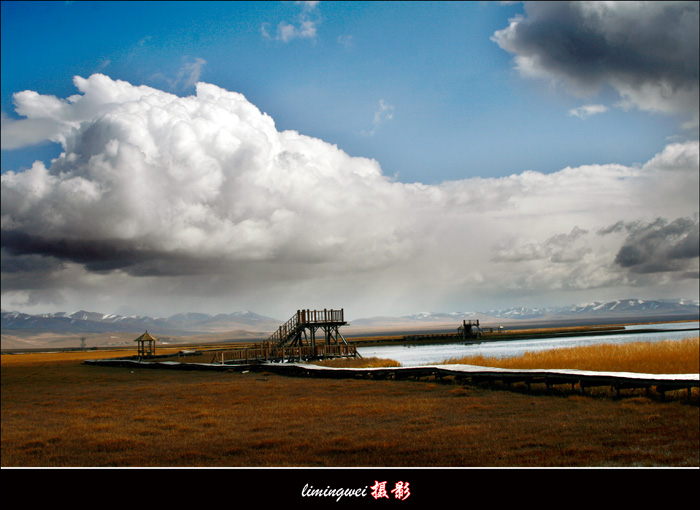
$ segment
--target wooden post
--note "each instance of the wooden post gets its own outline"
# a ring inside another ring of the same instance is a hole
[[[660,397],[662,401],[665,400],[665,389],[661,388],[658,386],[656,386],[656,390],[660,395]]]

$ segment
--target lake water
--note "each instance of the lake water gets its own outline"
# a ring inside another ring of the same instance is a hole
[[[607,335],[590,335],[567,338],[546,338],[526,340],[496,341],[478,344],[462,344],[458,343],[423,345],[394,345],[367,347],[358,347],[357,352],[365,358],[372,357],[397,360],[403,366],[414,366],[434,364],[445,360],[473,355],[480,355],[499,358],[517,356],[523,353],[578,346],[608,343],[620,343],[642,341],[654,342],[668,340],[680,340],[698,336],[699,322],[627,326],[626,330],[645,329],[663,329],[663,332],[634,334],[630,333]],[[681,329],[693,328],[695,331],[677,331]]]

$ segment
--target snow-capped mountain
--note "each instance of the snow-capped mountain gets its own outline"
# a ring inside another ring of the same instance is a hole
[[[671,300],[651,300],[627,299],[607,302],[595,302],[568,306],[533,308],[518,307],[480,312],[431,313],[425,312],[405,316],[401,318],[425,322],[446,322],[453,320],[497,318],[502,319],[524,320],[543,319],[541,320],[557,319],[631,317],[660,317],[687,316],[697,318],[700,314],[700,302],[696,300],[683,299]]]
[[[211,333],[241,329],[252,331],[272,331],[281,324],[279,320],[267,317],[248,311],[214,315],[195,313],[180,313],[167,318],[154,318],[143,316],[124,316],[112,314],[103,314],[81,310],[73,313],[60,312],[48,314],[31,315],[19,312],[1,312],[1,326],[3,331],[21,329],[73,332],[97,333],[104,332],[142,332],[146,330],[160,334]]]

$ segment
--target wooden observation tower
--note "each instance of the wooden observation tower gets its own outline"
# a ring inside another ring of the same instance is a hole
[[[310,310],[297,310],[296,314],[269,337],[268,341],[280,347],[296,347],[305,346],[316,347],[317,341],[317,331],[322,330],[322,342],[326,345],[337,345],[341,342],[347,346],[347,342],[338,329],[345,324],[343,309],[337,310],[326,309],[322,310]]]
[[[469,321],[463,320],[463,324],[458,329],[458,336],[465,339],[481,337],[482,333],[479,323],[478,319],[474,321],[470,320]]]

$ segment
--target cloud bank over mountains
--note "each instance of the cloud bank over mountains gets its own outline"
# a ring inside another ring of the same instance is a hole
[[[486,303],[507,291],[511,296],[574,290],[606,289],[617,298],[621,288],[647,286],[657,298],[671,282],[674,290],[698,288],[698,142],[676,143],[641,165],[593,164],[546,174],[530,170],[501,178],[474,178],[431,185],[397,182],[384,174],[377,160],[350,156],[336,146],[294,131],[278,131],[273,120],[240,94],[200,81],[193,96],[184,97],[96,74],[73,80],[79,93],[66,99],[26,91],[15,94],[16,111],[24,117],[2,131],[18,145],[35,142],[22,123],[28,123],[65,149],[49,167],[38,161],[28,170],[2,174],[3,307],[58,306],[63,299],[76,300],[88,289],[105,299],[152,307],[177,306],[186,293],[210,307],[218,302],[220,309],[253,308],[285,317],[287,307],[409,307],[444,307],[456,301]]]

